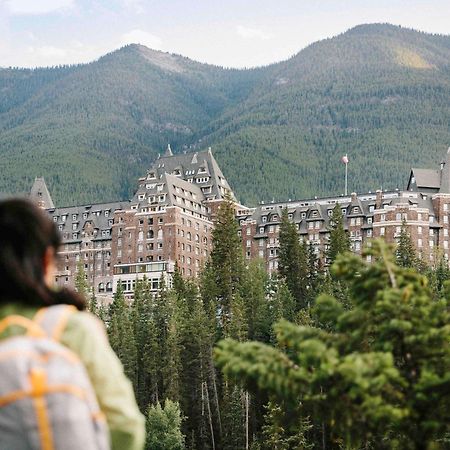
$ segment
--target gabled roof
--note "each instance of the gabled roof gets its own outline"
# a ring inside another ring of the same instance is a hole
[[[409,190],[413,187],[412,184],[413,178],[414,178],[416,189],[428,188],[431,189],[439,189],[441,185],[440,174],[440,170],[434,169],[422,169],[412,168],[411,172],[409,177],[407,190]]]

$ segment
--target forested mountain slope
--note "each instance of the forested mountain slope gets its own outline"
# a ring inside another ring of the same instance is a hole
[[[218,119],[204,132],[210,135],[206,141],[215,144],[217,158],[222,164],[231,184],[238,187],[247,200],[255,202],[261,199],[284,198],[283,199],[343,192],[344,167],[339,158],[345,153],[349,154],[349,189],[358,191],[385,188],[404,187],[410,165],[433,166],[442,158],[450,141],[450,37],[433,36],[388,25],[368,25],[357,27],[337,37],[313,44],[288,61],[269,67],[270,77],[255,90],[247,100]]]
[[[136,186],[136,178],[142,175],[150,164],[170,142],[175,149],[181,149],[192,141],[194,133],[219,115],[230,104],[245,97],[259,75],[259,70],[245,71],[226,70],[194,62],[182,57],[154,51],[141,46],[132,45],[110,54],[91,64],[73,67],[36,70],[0,70],[0,143],[1,165],[0,192],[14,192],[28,190],[35,176],[41,175],[45,177],[57,204],[127,198]]]
[[[242,201],[249,203],[276,198],[283,199],[339,192],[343,190],[343,167],[339,160],[344,153],[349,153],[349,188],[358,191],[387,187],[403,186],[410,165],[431,166],[437,163],[450,143],[450,37],[427,34],[388,25],[360,25],[336,37],[311,45],[287,61],[255,70],[229,70],[198,63],[182,57],[154,51],[138,45],[128,46],[87,65],[39,70],[0,69],[0,193],[28,190],[35,176],[45,176],[57,204],[127,198],[135,187],[136,177],[143,174],[150,163],[170,142],[175,151],[202,149],[210,144],[226,176]]]

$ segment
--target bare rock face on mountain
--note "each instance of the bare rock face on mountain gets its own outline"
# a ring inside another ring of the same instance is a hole
[[[0,69],[0,193],[28,191],[36,176],[44,176],[57,204],[102,201],[129,197],[135,188],[135,181],[169,142],[176,153],[213,146],[214,154],[241,201],[249,203],[275,198],[284,199],[342,191],[342,168],[339,161],[342,154],[349,153],[349,184],[354,191],[403,186],[405,174],[411,165],[432,166],[437,162],[450,141],[450,37],[428,34],[389,25],[376,24],[358,26],[336,37],[312,44],[287,61],[252,70],[225,69],[195,62],[184,57],[156,51],[139,45],[130,45],[86,65],[29,70],[23,69]]]

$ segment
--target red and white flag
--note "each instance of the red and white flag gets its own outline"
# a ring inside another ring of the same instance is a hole
[[[348,164],[349,160],[347,155],[344,155],[341,159],[341,160],[344,164]]]

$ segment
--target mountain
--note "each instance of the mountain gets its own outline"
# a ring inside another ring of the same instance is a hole
[[[343,191],[343,167],[339,157],[349,154],[349,188],[359,192],[372,189],[402,187],[410,165],[434,166],[450,143],[450,37],[428,34],[385,24],[358,26],[338,36],[312,44],[287,61],[252,70],[230,70],[195,62],[181,56],[154,51],[138,45],[127,46],[86,65],[31,70],[0,69],[0,192],[15,192],[28,190],[35,176],[44,176],[57,204],[62,204],[128,198],[136,186],[136,179],[169,143],[175,151],[192,151],[211,146],[222,169],[241,201],[254,204],[261,200],[297,198]]]

